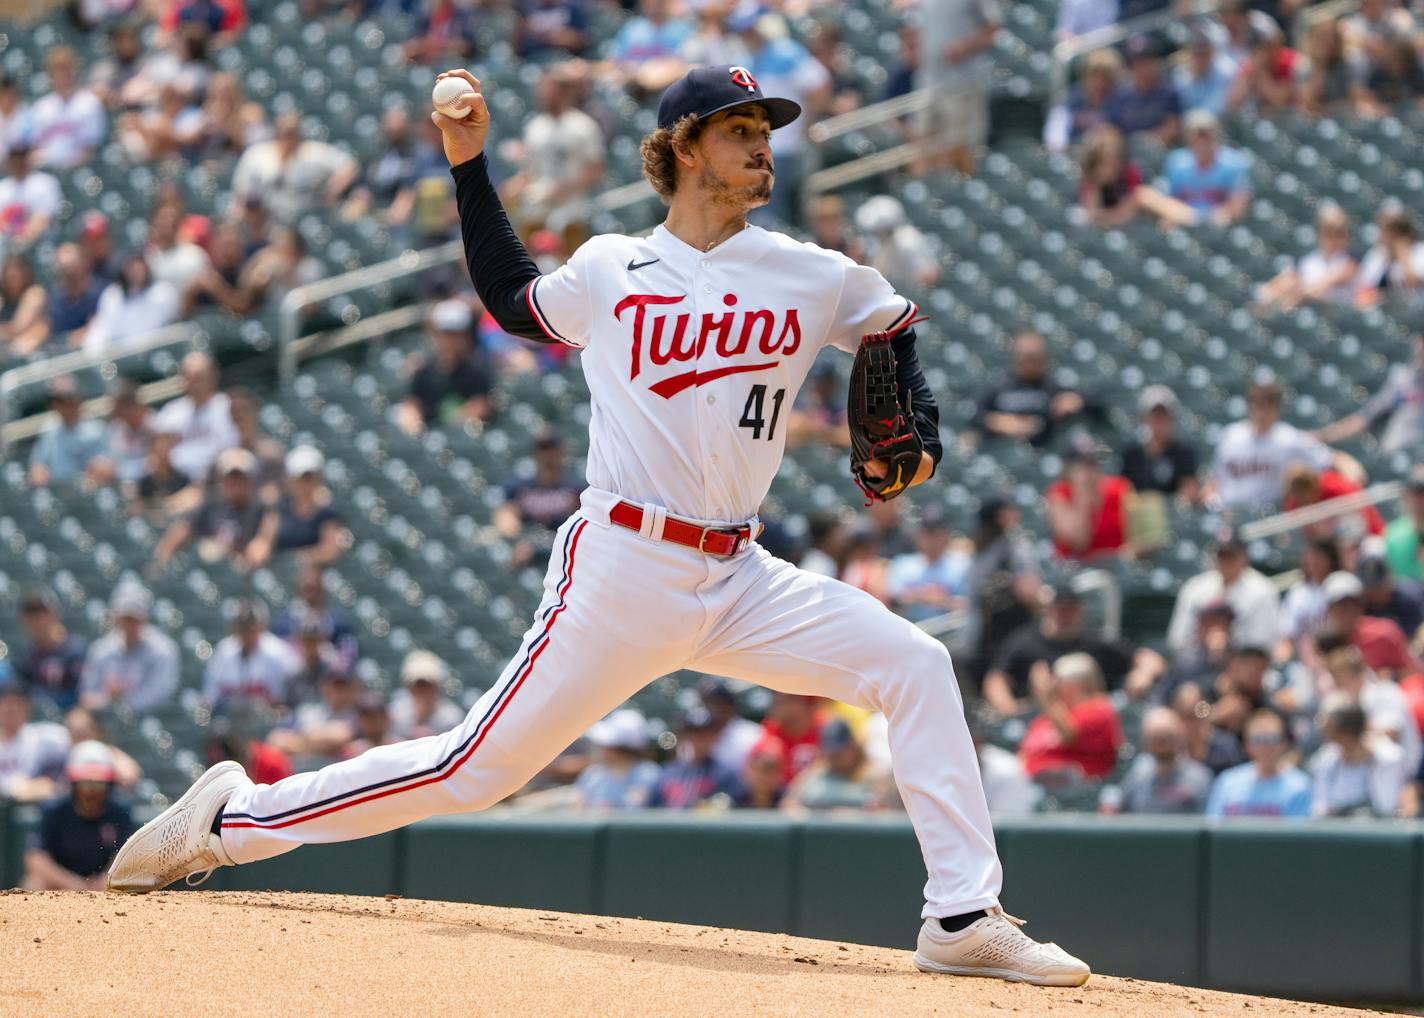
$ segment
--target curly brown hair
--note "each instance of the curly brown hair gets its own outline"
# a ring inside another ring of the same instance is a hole
[[[707,125],[697,114],[689,114],[673,124],[671,128],[659,128],[643,138],[640,147],[642,162],[642,173],[665,203],[670,203],[676,187],[676,163],[675,146],[685,147],[695,142]]]

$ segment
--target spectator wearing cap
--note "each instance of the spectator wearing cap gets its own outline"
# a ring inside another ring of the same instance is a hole
[[[1237,64],[1229,55],[1218,48],[1215,33],[1207,26],[1196,26],[1191,33],[1187,50],[1187,58],[1178,65],[1173,74],[1173,82],[1180,98],[1183,112],[1201,109],[1218,116],[1224,113],[1231,87],[1238,70]]]
[[[1311,811],[1312,789],[1310,777],[1288,762],[1289,736],[1287,726],[1278,714],[1268,710],[1259,710],[1251,716],[1246,726],[1245,746],[1249,761],[1222,772],[1215,780],[1205,810],[1207,816],[1216,818],[1242,816],[1308,817]]]
[[[1186,144],[1170,153],[1163,166],[1160,190],[1193,209],[1198,222],[1209,221],[1219,227],[1238,222],[1247,212],[1251,198],[1249,157],[1239,150],[1220,145],[1218,119],[1207,110],[1199,109],[1189,112],[1183,121]]]
[[[20,623],[28,638],[11,658],[17,677],[30,688],[31,694],[50,700],[59,710],[66,710],[75,705],[86,651],[85,641],[68,630],[61,616],[59,601],[51,590],[35,589],[22,596],[19,608]]]
[[[1263,116],[1289,109],[1295,104],[1301,62],[1299,55],[1285,44],[1284,35],[1277,25],[1252,27],[1248,35],[1248,55],[1239,68],[1227,99],[1227,112],[1234,114],[1249,112]]]
[[[94,486],[104,486],[118,483],[132,485],[137,483],[147,471],[149,448],[152,437],[149,408],[139,399],[139,384],[131,379],[119,378],[110,386],[109,393],[111,403],[108,421],[104,428],[102,450],[88,466],[88,479]]]
[[[125,19],[112,22],[108,29],[109,42],[108,56],[94,65],[90,72],[87,84],[90,90],[107,108],[116,109],[123,105],[123,93],[128,83],[139,75],[142,66],[143,48],[138,21]]]
[[[620,709],[594,725],[587,733],[587,739],[596,748],[596,759],[578,775],[574,786],[580,807],[587,809],[632,809],[648,807],[656,793],[660,775],[658,766],[646,758],[648,739],[647,722],[641,713],[631,709]]]
[[[1217,535],[1213,553],[1213,567],[1186,580],[1179,590],[1168,627],[1167,646],[1175,654],[1183,652],[1191,643],[1199,612],[1206,606],[1219,600],[1225,600],[1234,612],[1232,644],[1273,647],[1279,634],[1279,595],[1273,583],[1251,566],[1244,542],[1234,530],[1224,530]]]
[[[521,568],[546,556],[556,531],[577,509],[583,486],[569,472],[564,442],[557,433],[550,429],[540,433],[535,440],[532,476],[518,474],[503,486],[504,502],[494,509],[493,521],[497,531],[507,540],[517,542],[511,564],[513,568]]]
[[[1363,255],[1354,283],[1356,308],[1371,307],[1390,297],[1397,302],[1417,303],[1424,288],[1424,241],[1420,240],[1418,228],[1408,209],[1394,199],[1389,199],[1381,207],[1376,216],[1377,242]]]
[[[1173,655],[1168,669],[1152,691],[1151,698],[1156,702],[1170,703],[1179,687],[1187,683],[1209,689],[1216,678],[1226,667],[1232,651],[1232,630],[1236,614],[1226,598],[1217,598],[1201,606],[1196,613],[1196,627],[1192,639],[1183,649]]]
[[[1181,108],[1180,97],[1164,73],[1162,45],[1150,36],[1138,35],[1128,39],[1123,49],[1129,78],[1117,88],[1108,102],[1106,110],[1107,120],[1129,137],[1138,134],[1152,134],[1161,144],[1171,144],[1179,135]]]
[[[239,437],[233,423],[229,396],[219,391],[217,367],[208,354],[195,351],[183,357],[180,368],[185,394],[165,405],[154,420],[155,432],[177,435],[178,440],[172,451],[172,461],[178,471],[195,482],[204,483],[214,462],[220,453],[239,444]]]
[[[1324,743],[1307,765],[1314,785],[1311,809],[1312,816],[1357,816],[1394,817],[1399,814],[1406,776],[1403,751],[1387,739],[1371,739],[1367,731],[1366,714],[1360,704],[1347,694],[1335,693],[1327,697],[1323,705],[1322,735]]]
[[[1366,615],[1393,620],[1412,642],[1424,624],[1424,586],[1410,579],[1396,577],[1391,570],[1381,541],[1366,541],[1356,565],[1356,574],[1361,581]]]
[[[216,464],[217,481],[213,490],[192,513],[173,522],[155,547],[154,560],[160,566],[166,564],[191,541],[196,542],[198,555],[205,562],[231,561],[239,569],[251,568],[253,561],[249,555],[249,546],[257,535],[265,511],[257,496],[255,481],[256,461],[252,454],[244,449],[230,448],[218,456]]]
[[[154,279],[169,284],[177,294],[185,294],[195,281],[211,268],[211,262],[205,249],[192,241],[192,227],[184,218],[181,210],[177,205],[165,204],[155,210],[149,225],[147,243],[144,250]],[[191,215],[188,219],[202,219]]]
[[[1022,513],[1018,506],[1006,496],[990,493],[981,503],[977,513],[972,555],[967,576],[968,598],[968,618],[963,637],[965,645],[970,648],[967,677],[974,686],[981,685],[994,655],[1012,632],[1031,622],[1041,603],[1040,567],[1036,550],[1021,528]]]
[[[939,280],[940,268],[932,243],[927,236],[909,222],[903,205],[890,195],[878,195],[867,199],[855,213],[856,226],[866,238],[866,263],[878,271],[899,290],[931,286]]]
[[[323,676],[317,687],[318,700],[297,705],[287,722],[270,733],[267,741],[298,762],[301,770],[342,758],[346,748],[356,736],[357,704],[364,687],[359,679],[346,671],[332,670]]]
[[[1371,738],[1390,740],[1403,751],[1405,772],[1413,775],[1424,757],[1424,751],[1414,709],[1409,696],[1398,683],[1383,678],[1369,667],[1359,647],[1339,645],[1325,652],[1323,669],[1318,679],[1322,694],[1341,693],[1358,702],[1365,712],[1367,730]],[[1317,643],[1335,643],[1328,634],[1317,639]]]
[[[1397,681],[1408,675],[1424,671],[1424,667],[1410,648],[1408,639],[1397,623],[1389,619],[1365,614],[1364,587],[1359,578],[1352,573],[1341,571],[1328,576],[1323,585],[1326,604],[1326,615],[1320,633],[1338,635],[1359,651],[1365,664],[1383,677]]]
[[[290,633],[277,633],[275,627],[271,627],[275,635],[282,636],[295,651],[298,659],[298,667],[287,687],[286,706],[293,708],[319,700],[321,687],[326,678],[335,671],[350,671],[337,661],[336,651],[324,633],[319,620],[312,618],[303,618]]]
[[[159,330],[177,320],[179,308],[179,291],[170,283],[154,277],[145,255],[136,250],[121,260],[119,277],[104,290],[95,313],[82,335],[83,350],[91,354],[110,351],[112,347]]]
[[[1057,554],[1063,558],[1086,560],[1105,555],[1132,556],[1134,550],[1129,540],[1127,521],[1128,504],[1134,494],[1131,483],[1121,476],[1105,474],[1101,467],[1102,454],[1091,439],[1086,439],[1066,456],[1059,480],[1050,485],[1045,493],[1045,507],[1049,530]]]
[[[1282,511],[1290,511],[1358,494],[1363,490],[1361,485],[1332,469],[1319,470],[1310,464],[1294,462],[1284,471]],[[1353,545],[1368,535],[1380,536],[1384,529],[1384,520],[1375,506],[1367,505],[1355,511],[1342,513],[1306,525],[1301,529],[1307,537],[1337,537]]]
[[[1282,393],[1280,384],[1273,375],[1261,374],[1251,381],[1246,392],[1247,418],[1227,425],[1219,433],[1211,464],[1207,499],[1227,508],[1279,507],[1284,489],[1284,477],[1288,466],[1300,462],[1321,470],[1332,468],[1356,482],[1364,479],[1363,468],[1348,454],[1331,449],[1309,433],[1280,420]]]
[[[359,165],[350,154],[326,142],[304,137],[300,112],[290,111],[275,118],[272,140],[259,141],[249,146],[240,157],[233,172],[232,191],[234,204],[238,207],[249,197],[259,197],[278,222],[293,223],[304,213],[316,209],[335,206],[359,175]]]
[[[178,687],[179,653],[174,641],[150,623],[153,595],[137,583],[125,582],[115,590],[110,602],[111,630],[88,647],[79,686],[79,703],[91,710],[103,709],[113,704],[122,704],[136,715],[148,714],[170,702]]]
[[[1187,754],[1193,759],[1204,764],[1215,775],[1243,761],[1242,744],[1238,737],[1219,728],[1212,722],[1212,705],[1203,695],[1200,687],[1195,683],[1188,682],[1178,686],[1167,704],[1184,725]]]
[[[922,5],[920,87],[929,89],[933,102],[927,111],[924,124],[932,165],[939,169],[951,169],[971,175],[976,168],[978,153],[988,139],[989,96],[994,67],[991,51],[1004,18],[998,0],[930,0]]]
[[[992,708],[1004,715],[1018,715],[1029,709],[1035,674],[1047,675],[1053,662],[1067,655],[1085,653],[1096,663],[1111,688],[1127,688],[1135,699],[1144,696],[1165,670],[1165,663],[1160,655],[1150,649],[1136,647],[1128,641],[1088,633],[1085,628],[1085,610],[1079,595],[1067,584],[1047,591],[1048,603],[1038,619],[1015,630],[1003,643],[984,680],[983,696]]]
[[[143,777],[142,767],[129,755],[114,745],[107,739],[101,723],[92,711],[80,705],[71,709],[64,715],[64,726],[70,738],[70,744],[75,745],[92,740],[104,744],[108,749],[112,759],[115,775],[115,784],[124,789],[132,789]]]
[[[402,689],[395,694],[390,705],[390,731],[393,738],[399,740],[421,738],[441,734],[458,726],[467,714],[443,692],[450,679],[448,668],[440,658],[427,650],[415,650],[408,653],[402,664],[400,675]]]
[[[109,748],[100,742],[90,741],[77,744],[69,754],[64,773],[70,786],[69,796],[45,807],[26,851],[24,886],[26,890],[104,890],[107,883],[107,870],[119,848],[137,828],[127,808],[113,800],[115,770]]]
[[[820,752],[820,732],[828,720],[816,697],[777,691],[773,693],[772,700],[762,724],[763,741],[778,748],[781,756],[783,781],[788,784],[811,763],[816,759]]]
[[[7,176],[0,178],[0,237],[9,247],[25,249],[45,235],[60,210],[62,195],[58,180],[51,174],[34,168],[34,151],[28,138],[11,140],[6,159]]]
[[[872,811],[903,808],[898,792],[888,771],[871,760],[848,723],[839,717],[825,724],[820,732],[820,756],[805,768],[788,787],[781,805],[783,810],[848,810]]]
[[[294,584],[293,595],[286,610],[272,622],[272,633],[294,643],[303,632],[309,629],[319,632],[323,640],[333,648],[338,668],[354,669],[357,660],[358,644],[349,619],[339,605],[333,603],[329,595],[323,570],[318,566],[307,564],[299,568]]]
[[[16,353],[33,353],[52,338],[68,341],[75,335],[82,336],[82,331],[92,319],[98,308],[100,299],[108,284],[94,275],[91,257],[80,244],[64,243],[57,248],[54,257],[54,277],[45,311],[45,328],[42,336],[37,334],[31,337],[33,342],[25,349],[15,348]]]
[[[697,690],[700,704],[712,718],[716,735],[711,752],[713,758],[734,774],[741,774],[753,749],[763,737],[763,727],[740,715],[737,709],[736,695],[726,680],[716,676],[704,676],[698,681]]]
[[[10,252],[0,263],[0,349],[23,357],[36,349],[48,335],[45,311],[47,300],[44,288],[35,282],[33,268],[29,259],[21,252]]]
[[[30,136],[36,147],[40,164],[65,169],[88,163],[104,137],[108,126],[107,110],[93,93],[79,87],[78,58],[68,46],[57,46],[46,54],[44,65],[51,91],[34,102],[29,111]]]
[[[489,419],[492,409],[489,399],[491,380],[489,374],[472,349],[473,315],[468,305],[459,300],[447,299],[435,304],[427,319],[427,333],[432,349],[431,356],[423,359],[412,375],[408,395],[396,409],[396,423],[409,434],[418,435],[431,426],[447,424],[477,424]]]
[[[783,770],[784,747],[775,739],[763,739],[756,744],[748,755],[739,775],[741,785],[733,803],[738,809],[778,809],[784,797],[786,786]]]
[[[1252,307],[1261,313],[1271,313],[1277,309],[1289,311],[1304,303],[1317,302],[1349,307],[1353,298],[1357,264],[1350,251],[1350,219],[1339,205],[1324,202],[1317,215],[1315,228],[1316,246],[1296,263],[1285,267],[1270,280],[1257,288]],[[1326,441],[1339,441],[1350,435],[1342,435]]]
[[[507,147],[507,156],[521,168],[501,190],[508,195],[512,216],[526,228],[544,227],[569,237],[578,232],[589,210],[586,203],[604,176],[606,156],[604,134],[596,121],[579,107],[580,86],[576,77],[562,64],[552,64],[542,73],[535,96],[540,110],[527,120],[520,143]]]
[[[1100,812],[1113,813],[1190,815],[1203,813],[1213,780],[1212,771],[1187,753],[1185,724],[1169,707],[1151,708],[1143,717],[1141,731],[1142,752],[1137,755],[1120,783],[1111,792],[1105,788]]]
[[[1293,691],[1282,688],[1280,676],[1271,670],[1269,649],[1262,646],[1234,646],[1228,655],[1226,666],[1206,690],[1206,695],[1211,701],[1211,720],[1216,727],[1240,739],[1244,738],[1244,730],[1251,713],[1262,708],[1274,709],[1285,715],[1295,707]]]
[[[109,217],[98,209],[91,209],[80,218],[77,242],[87,256],[94,276],[104,287],[118,278],[120,268],[117,254],[114,249]]]
[[[1406,481],[1402,514],[1388,524],[1384,535],[1386,559],[1394,575],[1418,582],[1424,582],[1424,553],[1421,549],[1421,540],[1424,536],[1424,464],[1416,464],[1411,470]]]
[[[847,446],[850,440],[846,413],[846,387],[834,363],[828,360],[819,360],[812,365],[806,383],[796,397],[786,423],[786,446],[792,448],[807,443],[835,446]]]
[[[1185,505],[1199,504],[1201,497],[1198,456],[1194,448],[1177,436],[1177,399],[1167,385],[1155,384],[1144,389],[1137,401],[1141,424],[1137,437],[1123,449],[1120,473],[1136,492],[1158,492],[1175,498]]]
[[[737,775],[718,761],[713,754],[719,732],[718,725],[709,712],[699,706],[686,713],[678,725],[678,753],[663,766],[650,805],[673,809],[693,809],[719,798],[730,802],[739,791]]]
[[[989,391],[980,404],[977,421],[981,431],[987,435],[1030,442],[1041,447],[1051,442],[1060,428],[1092,408],[1082,394],[1053,378],[1047,341],[1037,332],[1025,331],[1017,334],[1012,341],[1010,376],[1006,381]]]
[[[228,392],[230,417],[237,435],[236,447],[252,452],[257,464],[256,479],[261,500],[266,504],[274,504],[280,496],[281,487],[286,478],[286,452],[282,444],[266,433],[260,421],[260,401],[254,393],[244,388],[235,388]]]
[[[1341,559],[1338,545],[1334,539],[1329,537],[1309,539],[1301,553],[1300,568],[1301,578],[1286,591],[1281,603],[1279,615],[1281,646],[1276,654],[1277,660],[1288,660],[1293,657],[1302,639],[1314,633],[1324,619],[1326,606],[1324,584],[1326,577],[1341,569]]]
[[[515,22],[514,46],[521,59],[542,54],[557,56],[564,54],[581,55],[588,46],[589,15],[582,0],[520,0],[517,6],[519,14]]]
[[[13,677],[8,666],[0,661],[0,797],[22,802],[35,802],[50,798],[55,792],[55,780],[60,777],[70,746],[70,736],[62,724],[31,720],[31,698],[27,686]]]
[[[1108,122],[1109,105],[1124,73],[1124,63],[1116,50],[1106,48],[1089,52],[1083,59],[1077,82],[1070,87],[1064,104],[1051,110],[1045,124],[1044,141],[1046,147],[1054,151],[1064,151],[1082,141],[1095,128]]]
[[[1367,430],[1380,429],[1379,446],[1383,453],[1414,452],[1424,446],[1424,332],[1413,338],[1410,362],[1391,366],[1382,385],[1361,409],[1320,430],[1316,435],[1322,442],[1337,443],[1356,437]]]
[[[343,758],[350,759],[371,749],[401,741],[392,733],[390,712],[386,699],[381,694],[368,691],[357,697],[356,705],[355,736],[342,751]]]
[[[841,514],[827,510],[815,510],[807,515],[806,548],[797,564],[802,570],[834,578],[838,572],[838,560],[846,535],[846,521]]]
[[[1019,749],[1028,775],[1041,783],[1057,777],[1103,779],[1114,769],[1123,739],[1117,713],[1106,695],[1102,671],[1090,654],[1074,653],[1058,658],[1051,667],[1034,672],[1033,696],[1040,712],[1029,724]]]
[[[218,642],[205,667],[202,698],[211,706],[236,706],[251,702],[276,706],[287,702],[289,686],[299,667],[299,661],[291,647],[268,630],[268,610],[261,600],[245,600],[235,603],[228,613],[231,634]]]
[[[888,568],[887,584],[892,606],[897,612],[914,621],[920,621],[964,607],[967,603],[970,557],[964,549],[962,541],[956,541],[943,512],[930,505],[923,511],[916,537],[916,551],[895,557]]]
[[[55,417],[54,425],[42,433],[32,447],[29,460],[28,480],[32,486],[74,486],[83,481],[90,464],[102,453],[104,444],[104,426],[97,421],[81,419],[81,398],[70,376],[58,376],[50,382],[48,393],[49,406]]]
[[[298,560],[304,564],[326,566],[340,559],[351,545],[351,536],[339,511],[332,506],[331,493],[323,481],[324,457],[314,446],[299,446],[288,453],[285,460],[287,490],[276,507],[267,511],[246,552],[247,562],[254,567],[262,567],[276,555],[296,551]]]

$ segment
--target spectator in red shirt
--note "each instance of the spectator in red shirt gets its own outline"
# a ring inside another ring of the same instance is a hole
[[[1298,54],[1284,44],[1283,34],[1278,26],[1262,24],[1252,25],[1248,32],[1248,55],[1240,69],[1228,95],[1227,111],[1233,113],[1249,110],[1262,115],[1291,108],[1295,101]]]
[[[1123,739],[1116,711],[1104,692],[1105,686],[1102,671],[1090,655],[1075,653],[1058,658],[1050,671],[1046,665],[1039,664],[1032,679],[1034,694],[1042,713],[1029,724],[1020,747],[1020,753],[1028,774],[1037,780],[1045,776],[1064,773],[1099,780],[1113,771]]]
[[[1065,460],[1063,474],[1046,492],[1048,525],[1057,554],[1064,558],[1089,559],[1102,554],[1132,554],[1127,538],[1127,502],[1134,489],[1124,477],[1104,474],[1101,467],[1101,455],[1095,447],[1079,443]]]
[[[1286,511],[1361,492],[1361,485],[1332,469],[1318,470],[1306,463],[1298,463],[1287,468],[1284,477],[1284,492],[1282,507]],[[1383,535],[1384,521],[1375,506],[1366,506],[1362,510],[1337,516],[1306,526],[1305,533],[1308,538],[1328,539],[1338,536],[1362,537],[1364,531],[1372,535]]]
[[[263,742],[242,736],[227,718],[219,718],[213,722],[205,746],[205,756],[209,767],[231,759],[241,764],[251,780],[258,784],[272,784],[295,773],[288,756],[280,750]]]
[[[1349,643],[1358,649],[1366,664],[1383,678],[1396,681],[1405,676],[1424,671],[1424,666],[1413,653],[1403,632],[1393,620],[1364,615],[1364,589],[1361,580],[1352,573],[1341,571],[1329,575],[1322,586],[1327,607],[1321,635],[1336,633],[1345,636]]]
[[[780,745],[784,781],[789,784],[802,770],[820,755],[820,731],[827,720],[819,707],[819,701],[816,697],[777,692],[773,694],[773,698],[762,726],[765,734],[759,748],[775,739]]]

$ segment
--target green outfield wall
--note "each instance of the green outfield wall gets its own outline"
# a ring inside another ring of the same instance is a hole
[[[1063,816],[1002,823],[995,829],[1005,871],[1004,906],[1031,921],[1027,932],[1084,956],[1099,972],[1235,990],[1323,999],[1424,1002],[1424,825],[1401,823],[1204,822]],[[906,948],[913,946],[925,873],[913,832],[904,819],[800,820],[754,815],[531,816],[498,812],[436,820],[366,841],[308,848],[263,863],[215,872],[207,888],[387,894],[718,925]],[[26,828],[34,822],[33,808],[0,809],[0,875],[8,886],[19,881]]]

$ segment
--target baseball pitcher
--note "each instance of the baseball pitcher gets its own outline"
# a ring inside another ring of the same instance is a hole
[[[836,253],[748,224],[747,213],[768,202],[776,179],[769,138],[801,113],[792,100],[764,96],[746,67],[693,69],[663,94],[656,130],[642,141],[643,172],[669,207],[666,220],[646,237],[603,235],[589,240],[556,272],[541,276],[516,236],[489,179],[484,151],[490,118],[476,79],[464,70],[445,72],[473,87],[464,119],[434,113],[452,170],[469,269],[479,296],[504,329],[526,338],[578,347],[592,400],[586,492],[557,535],[537,613],[512,661],[459,727],[442,735],[376,748],[357,758],[268,785],[253,785],[236,763],[219,764],[123,847],[111,869],[110,889],[140,893],[312,844],[366,837],[437,815],[484,809],[516,791],[594,723],[657,677],[684,668],[747,680],[777,690],[832,698],[886,714],[896,780],[922,847],[928,878],[915,963],[921,970],[1075,986],[1088,978],[1089,967],[1055,945],[1031,941],[999,905],[1001,869],[953,667],[945,647],[862,591],[775,559],[757,544],[757,510],[782,459],[787,414],[819,351],[830,343],[856,355],[850,397],[853,478],[868,498],[892,498],[931,477],[941,453],[937,411],[914,352],[916,307],[874,271]]]

